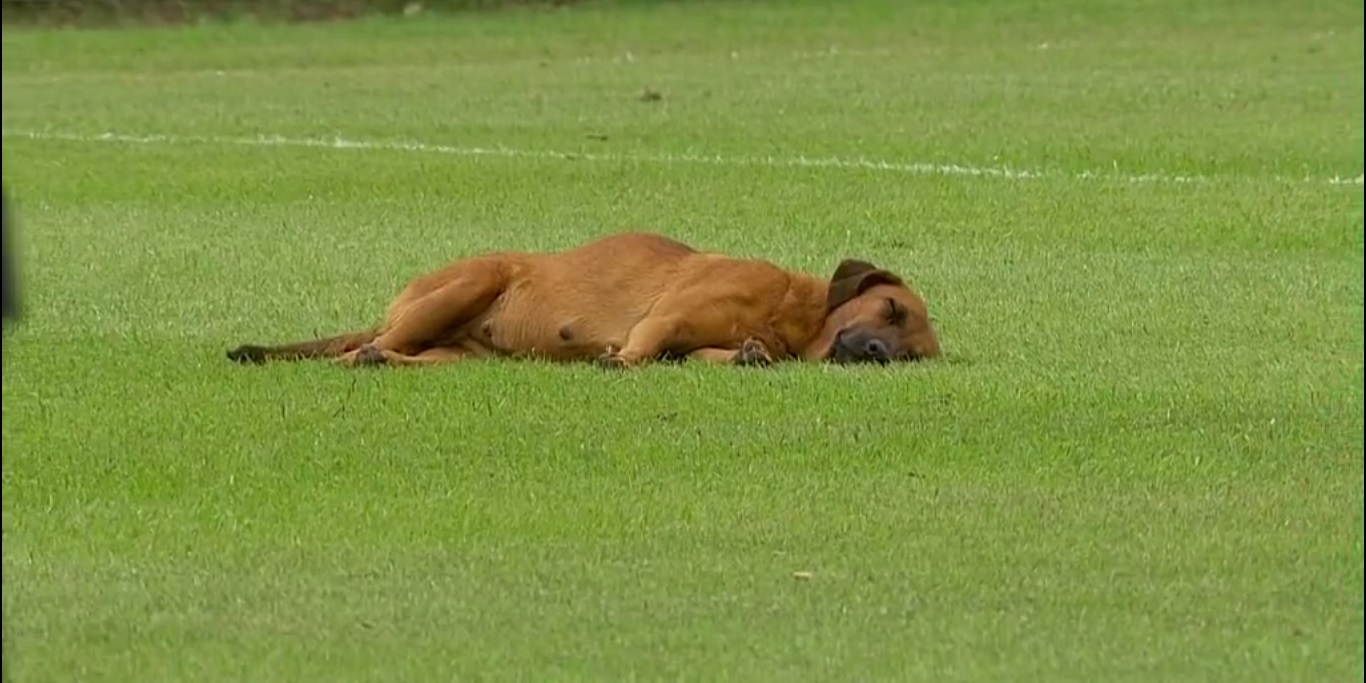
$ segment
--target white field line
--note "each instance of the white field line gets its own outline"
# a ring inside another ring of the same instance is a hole
[[[248,137],[200,135],[141,135],[110,133],[86,134],[39,130],[2,130],[3,137],[93,143],[112,143],[136,145],[222,145],[260,147],[285,147],[440,154],[470,157],[520,158],[621,163],[640,163],[884,171],[916,175],[985,177],[1013,180],[1056,178],[1115,181],[1136,184],[1183,184],[1213,182],[1223,180],[1272,181],[1363,187],[1363,176],[1350,177],[1262,178],[1250,176],[1203,176],[1160,174],[1129,174],[1091,170],[1075,172],[1016,169],[1001,167],[890,161],[861,158],[818,157],[730,156],[691,154],[624,154],[522,149],[503,147],[462,146],[405,141],[386,141],[268,135]]]
[[[93,70],[50,72],[45,70],[15,71],[7,76],[12,83],[35,84],[55,84],[86,81],[140,81],[237,77],[275,77],[305,74],[315,75],[331,73],[338,74],[403,72],[416,69],[429,70],[434,68],[430,61],[409,63],[316,65],[302,66],[273,66],[265,69],[248,67],[217,69],[192,69],[152,72],[123,70]],[[521,63],[549,63],[555,65],[630,65],[642,62],[681,59],[715,61],[757,61],[806,60],[850,57],[859,58],[887,58],[897,53],[887,48],[856,49],[832,46],[822,49],[793,51],[739,50],[719,49],[686,53],[649,53],[638,55],[628,50],[618,54],[548,57],[540,56],[482,61],[469,59],[465,54],[453,63],[440,65],[444,69],[460,70],[500,67]],[[952,79],[961,80],[962,74],[953,74]]]

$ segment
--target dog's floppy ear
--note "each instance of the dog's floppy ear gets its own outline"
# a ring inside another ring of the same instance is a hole
[[[902,284],[902,280],[890,272],[864,261],[852,259],[846,259],[840,263],[831,279],[827,302],[827,312],[832,311],[856,297],[864,291],[877,284]]]

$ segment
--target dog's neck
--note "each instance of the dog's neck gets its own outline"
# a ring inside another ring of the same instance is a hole
[[[818,361],[828,357],[835,331],[827,329],[827,302],[829,287],[829,280],[793,271],[790,275],[789,285],[783,305],[784,309],[778,333],[789,353],[805,360]]]

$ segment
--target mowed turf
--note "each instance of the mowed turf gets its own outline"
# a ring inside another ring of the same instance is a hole
[[[3,340],[4,661],[15,681],[878,681],[1348,681],[1363,677],[1363,7],[1354,2],[944,2],[702,3],[375,20],[323,26],[4,32],[4,181],[18,204],[26,321]],[[868,259],[905,275],[930,301],[947,355],[939,362],[892,368],[670,366],[612,374],[589,367],[483,362],[417,370],[354,372],[324,364],[233,367],[222,354],[236,343],[284,341],[368,326],[407,279],[454,257],[491,249],[558,249],[622,228],[662,231],[698,245],[826,274],[845,256]]]

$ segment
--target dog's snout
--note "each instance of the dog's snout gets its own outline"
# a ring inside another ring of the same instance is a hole
[[[836,360],[842,362],[875,362],[884,363],[890,361],[893,355],[892,348],[888,341],[861,330],[844,330],[836,335],[833,353]]]

